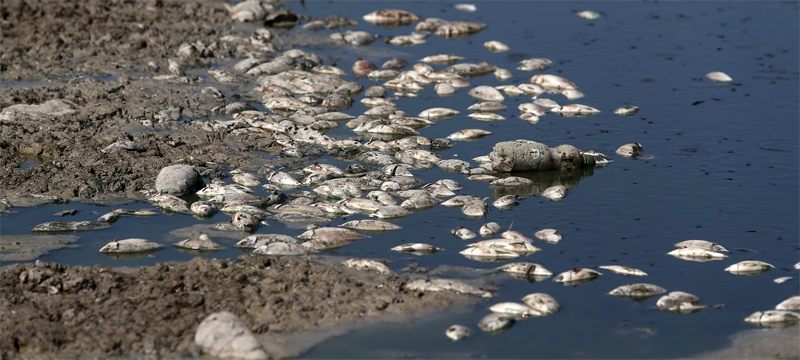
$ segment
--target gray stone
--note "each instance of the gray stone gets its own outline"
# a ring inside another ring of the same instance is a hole
[[[204,184],[199,174],[192,166],[186,165],[171,165],[161,169],[156,179],[155,185],[156,191],[162,194],[169,194],[179,196],[192,192],[202,188]]]
[[[195,343],[206,353],[219,358],[236,359],[270,359],[269,355],[267,354],[258,340],[242,321],[233,314],[229,312],[224,311],[211,314],[205,318],[196,331],[194,339]]]

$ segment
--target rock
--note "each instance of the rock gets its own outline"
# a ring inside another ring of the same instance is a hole
[[[162,168],[156,179],[155,185],[156,191],[162,194],[169,194],[178,196],[187,194],[203,188],[204,184],[198,172],[192,166],[178,164],[180,165],[172,165]]]
[[[265,352],[260,343],[244,323],[233,314],[229,312],[224,311],[211,314],[205,318],[196,331],[194,339],[195,343],[206,353],[219,358],[250,359],[268,359],[269,355]]]

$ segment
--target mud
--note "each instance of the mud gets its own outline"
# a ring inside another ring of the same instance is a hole
[[[315,342],[342,332],[335,329],[368,319],[399,318],[465,305],[478,299],[469,296],[440,293],[417,294],[404,291],[405,278],[351,270],[338,265],[320,263],[308,258],[273,258],[252,257],[229,261],[196,259],[187,263],[169,264],[124,271],[99,266],[87,267],[40,263],[0,268],[0,332],[0,358],[123,357],[195,357],[198,351],[193,342],[194,331],[208,313],[226,310],[236,314],[270,347],[280,349],[280,344],[295,343],[275,356],[296,355],[303,337]],[[300,337],[289,337],[298,332]]]
[[[4,262],[31,261],[52,251],[72,246],[76,243],[79,238],[73,235],[4,235],[0,234],[0,263]]]
[[[215,84],[202,75],[208,67],[238,55],[233,45],[219,42],[220,36],[237,33],[223,3],[207,1],[98,1],[64,2],[55,0],[35,1],[12,1],[4,1],[0,12],[0,109],[19,104],[40,104],[50,100],[62,99],[74,103],[76,112],[56,116],[10,116],[0,122],[0,195],[44,194],[98,201],[115,198],[141,198],[139,191],[151,188],[160,168],[169,164],[184,163],[196,166],[207,176],[213,176],[222,166],[258,168],[272,149],[271,139],[262,135],[227,136],[198,129],[202,121],[217,116],[216,110],[225,106],[231,98],[239,99],[241,95],[228,91],[222,99],[203,93],[199,89]],[[177,59],[192,74],[173,82],[151,80],[155,76],[167,74],[167,59]],[[138,142],[144,151],[117,151],[107,154],[99,151],[114,142],[127,140]],[[182,44],[199,44],[208,50],[192,57],[178,58],[177,51]]]

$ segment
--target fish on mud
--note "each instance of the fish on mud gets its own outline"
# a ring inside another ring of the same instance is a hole
[[[459,280],[438,278],[433,278],[429,279],[418,279],[407,282],[404,287],[406,291],[429,292],[449,291],[461,294],[476,295],[485,298],[490,298],[493,296],[492,292],[484,290]]]
[[[364,270],[375,271],[384,274],[394,274],[385,264],[374,260],[366,259],[358,259],[352,258],[346,260],[341,263],[347,267],[359,270]]]
[[[211,240],[209,236],[203,233],[199,235],[197,239],[185,239],[173,245],[176,247],[190,250],[207,251],[211,251],[223,249],[220,245]]]
[[[301,245],[291,242],[284,242],[279,241],[259,246],[253,250],[253,254],[257,255],[276,256],[300,256],[310,253],[309,249]]]
[[[136,253],[147,252],[163,248],[163,245],[154,242],[149,240],[138,238],[132,238],[128,239],[113,241],[101,247],[99,251],[102,253]]]
[[[59,232],[80,231],[84,231],[97,229],[101,229],[109,227],[109,224],[104,222],[82,221],[74,221],[70,222],[58,221],[51,221],[36,225],[32,230],[34,232]]]

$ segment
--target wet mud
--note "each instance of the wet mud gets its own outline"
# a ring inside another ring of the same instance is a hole
[[[0,341],[0,354],[9,358],[120,357],[193,357],[200,353],[192,340],[197,327],[208,314],[220,311],[232,312],[245,322],[278,357],[297,354],[309,344],[340,333],[342,328],[365,320],[396,319],[467,305],[478,298],[450,293],[417,293],[404,290],[405,277],[352,270],[339,265],[325,264],[306,258],[253,258],[228,261],[196,259],[186,263],[166,263],[144,268],[123,270],[97,266],[87,267],[40,263],[0,268],[0,311],[5,315],[0,318],[0,330],[4,335]],[[300,332],[300,337],[289,336]]]

